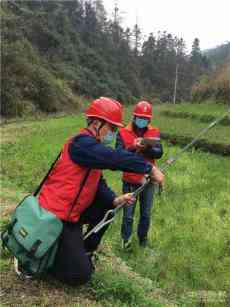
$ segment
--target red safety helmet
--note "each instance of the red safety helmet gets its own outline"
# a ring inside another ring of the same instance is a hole
[[[93,117],[105,120],[107,122],[119,127],[123,127],[122,120],[122,105],[117,101],[110,98],[105,97],[101,97],[93,101],[87,109],[85,113],[87,117]]]
[[[142,101],[138,102],[135,106],[133,111],[133,115],[141,117],[144,117],[150,119],[152,118],[152,107],[150,103],[146,101]]]

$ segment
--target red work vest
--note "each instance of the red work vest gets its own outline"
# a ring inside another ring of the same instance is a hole
[[[96,194],[98,185],[102,172],[101,170],[87,168],[74,163],[69,156],[68,149],[72,139],[69,139],[64,146],[60,157],[47,179],[43,185],[39,195],[39,202],[42,207],[53,213],[62,220],[73,222],[78,221],[82,213],[92,202]],[[90,135],[90,134],[87,130],[83,130],[79,133]]]
[[[132,125],[131,123],[126,126],[126,127],[119,130],[121,138],[126,149],[128,150],[129,148],[134,146],[135,142],[135,141],[138,137],[133,130]],[[135,184],[143,183],[142,182],[144,175],[142,174],[132,173],[128,172],[124,172],[123,175],[123,180],[130,183]],[[149,124],[148,128],[144,134],[143,137],[160,137],[160,131],[158,128],[150,126]],[[155,160],[145,159],[147,161],[153,163],[151,164],[155,164]]]

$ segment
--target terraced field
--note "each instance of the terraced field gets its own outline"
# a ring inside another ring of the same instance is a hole
[[[171,105],[164,105],[154,107],[155,115],[154,123],[161,127],[162,137],[174,144],[184,145],[188,143],[204,129],[217,119],[225,114],[226,115],[214,128],[209,130],[205,135],[203,135],[195,145],[194,147],[207,152],[211,152],[223,155],[230,155],[230,108],[224,105],[208,104],[201,104],[195,105],[191,104]]]
[[[197,115],[198,117],[207,116],[211,116],[216,117],[220,116],[224,113],[229,109],[229,106],[222,104],[209,103],[201,104],[196,104],[183,103],[179,104],[163,104],[159,106],[154,107],[155,114],[157,111],[157,114],[167,112],[167,111],[172,112],[179,114],[183,114],[185,113],[193,115]],[[229,117],[230,115],[228,115],[228,119]]]

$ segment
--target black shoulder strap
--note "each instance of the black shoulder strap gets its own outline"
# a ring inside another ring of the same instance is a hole
[[[54,166],[61,155],[62,151],[58,154],[58,155],[54,162],[52,164],[49,170],[41,182],[36,190],[33,194],[34,196],[38,196],[37,195],[39,192],[46,179],[47,179]]]

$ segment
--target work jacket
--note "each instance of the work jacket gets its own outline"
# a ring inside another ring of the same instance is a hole
[[[85,209],[90,206],[96,194],[99,181],[102,174],[102,171],[98,169],[91,169],[77,164],[71,160],[68,150],[72,139],[69,139],[64,146],[61,155],[47,179],[43,185],[39,195],[39,202],[42,207],[55,214],[59,218],[64,221],[77,222]],[[84,129],[79,133],[82,134],[89,135],[88,131]]]
[[[120,129],[119,132],[123,145],[124,143],[124,147],[127,151],[135,147],[135,141],[138,137],[135,133],[132,123],[130,123],[125,127]],[[125,172],[123,172],[123,180],[129,183],[136,184],[138,184],[142,183],[144,175],[139,173],[139,174],[135,173]],[[142,136],[144,138],[151,138],[155,137],[159,138],[160,136],[160,130],[157,128],[150,125],[148,125],[147,129]],[[154,165],[156,160],[152,159],[146,158],[144,159]]]

